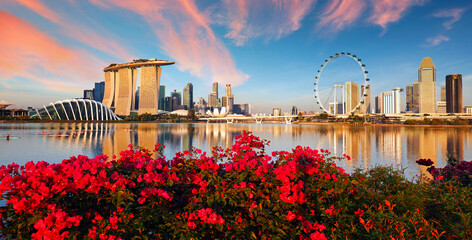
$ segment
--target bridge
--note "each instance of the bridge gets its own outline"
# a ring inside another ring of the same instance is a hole
[[[292,124],[292,122],[296,117],[297,119],[297,115],[274,116],[259,115],[247,116],[233,115],[235,116],[229,115],[225,116],[219,117],[205,117],[199,118],[199,120],[204,121],[208,123],[215,122],[222,122],[226,121],[226,123],[243,122],[254,122],[257,124],[262,124],[263,121],[273,121],[284,122],[287,124]]]

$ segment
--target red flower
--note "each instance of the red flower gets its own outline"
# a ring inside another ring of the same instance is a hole
[[[293,220],[296,216],[292,211],[288,211],[287,216],[286,214],[286,219],[289,221]]]

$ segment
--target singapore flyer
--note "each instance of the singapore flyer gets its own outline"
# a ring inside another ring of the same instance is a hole
[[[314,85],[316,107],[319,112],[327,113],[330,115],[341,115],[364,114],[370,113],[370,80],[367,76],[368,72],[365,68],[365,64],[362,63],[362,59],[350,53],[341,52],[333,55],[326,59],[317,72]]]

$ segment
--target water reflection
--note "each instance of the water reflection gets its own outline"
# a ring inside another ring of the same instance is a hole
[[[328,124],[319,125],[225,124],[170,124],[148,123],[61,123],[35,124],[10,124],[2,123],[0,127],[0,138],[8,133],[20,139],[10,141],[0,140],[0,164],[8,164],[14,161],[21,164],[31,161],[45,160],[49,162],[58,162],[71,156],[80,154],[92,157],[102,153],[110,156],[117,155],[131,144],[153,150],[155,142],[159,142],[166,145],[165,154],[170,158],[177,152],[188,149],[192,146],[198,147],[204,151],[210,152],[213,146],[230,147],[233,143],[235,136],[240,134],[245,130],[271,141],[268,151],[281,150],[289,150],[297,145],[308,146],[317,149],[328,149],[335,155],[340,156],[345,153],[351,156],[353,160],[349,161],[341,161],[339,164],[351,172],[355,167],[367,168],[378,164],[406,168],[406,173],[410,175],[426,173],[426,168],[420,168],[414,161],[420,158],[430,158],[439,166],[445,166],[447,153],[456,156],[460,159],[470,158],[472,151],[471,147],[472,139],[471,129],[467,128],[415,127],[387,126],[359,126]]]

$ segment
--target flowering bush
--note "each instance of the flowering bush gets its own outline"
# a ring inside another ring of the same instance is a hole
[[[350,176],[335,164],[335,158],[326,150],[315,150],[299,146],[289,152],[283,151],[274,152],[269,156],[265,151],[268,142],[244,131],[230,149],[215,147],[210,156],[195,148],[179,153],[172,159],[166,159],[162,154],[164,146],[157,144],[153,152],[144,149],[136,150],[131,147],[115,158],[99,155],[92,159],[84,156],[73,157],[58,164],[49,164],[45,162],[29,163],[21,167],[15,164],[0,167],[0,197],[6,200],[6,206],[0,207],[0,237],[8,239],[62,239],[66,238],[87,239],[172,239],[177,238],[192,239],[311,239],[344,238],[374,239],[392,238],[397,239],[454,237],[471,238],[470,224],[465,213],[458,211],[456,215],[463,227],[452,230],[444,227],[434,219],[443,219],[444,215],[436,216],[425,207],[435,200],[423,197],[432,190],[425,184],[408,182],[397,170],[379,167],[365,171],[358,170]],[[463,189],[452,194],[464,196],[464,204],[468,204],[470,193]],[[461,210],[463,204],[459,202],[456,207]],[[451,222],[447,227],[454,227]]]

